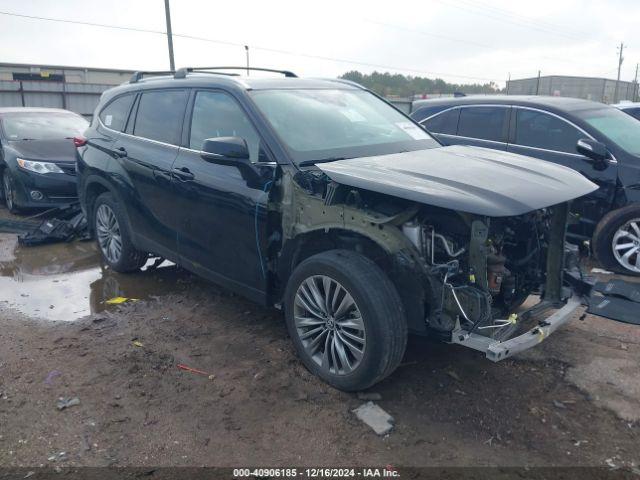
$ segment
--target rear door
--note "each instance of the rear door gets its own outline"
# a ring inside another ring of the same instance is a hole
[[[144,90],[137,98],[127,130],[127,134],[119,138],[114,146],[120,165],[129,182],[120,182],[124,188],[130,188],[129,196],[133,200],[127,205],[134,234],[140,237],[146,248],[160,255],[174,259],[177,248],[176,212],[171,181],[171,170],[178,153],[188,95],[188,91],[184,89]]]
[[[459,116],[456,136],[450,138],[449,143],[454,144],[471,145],[500,150],[506,150],[508,134],[510,106],[504,105],[466,105],[461,107]]]
[[[589,134],[571,122],[554,113],[529,107],[514,106],[512,116],[510,138],[507,150],[511,152],[529,156],[559,164],[574,169],[600,186],[598,190],[587,196],[574,201],[572,211],[579,215],[581,227],[571,227],[570,235],[590,236],[595,224],[609,209],[613,201],[617,175],[617,166],[611,163],[605,168],[598,167],[593,161],[577,152],[576,147],[578,140],[582,138],[592,138]]]

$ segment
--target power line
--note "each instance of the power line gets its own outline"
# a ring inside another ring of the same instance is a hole
[[[497,80],[491,78],[461,75],[442,72],[438,72],[372,63],[349,59],[310,54],[267,47],[255,46],[251,45],[252,50],[256,50],[287,55],[297,56],[319,60],[362,66],[408,72],[416,74],[432,75],[465,79],[470,80],[479,80],[493,82]],[[165,31],[113,25],[57,18],[20,14],[12,12],[0,11],[0,15],[16,17],[28,19],[96,27],[162,35],[167,35]],[[185,34],[173,33],[173,37],[188,39],[244,48],[246,43],[233,42]]]
[[[517,14],[511,11],[504,9],[476,0],[460,0],[462,2],[484,10],[489,10],[498,15],[509,17],[522,21],[530,23],[537,23],[544,27],[554,29],[559,29],[572,35],[578,36],[586,38],[588,32],[576,30],[566,25],[562,25],[522,15]]]
[[[437,38],[468,45],[479,48],[495,51],[498,47],[476,42],[443,35],[424,31],[424,30],[401,26],[369,19],[362,19],[362,21],[384,27],[421,35]],[[583,62],[579,62],[572,60],[555,57],[542,56],[526,58],[531,60],[544,59],[565,63],[583,64]],[[521,56],[520,59],[524,59]]]
[[[468,11],[475,14],[484,16],[500,22],[513,24],[518,26],[540,31],[545,33],[549,33],[569,39],[574,40],[583,40],[586,38],[564,33],[559,29],[545,27],[530,21],[521,21],[509,19],[500,14],[494,13],[468,3],[457,4],[457,3],[450,0],[435,0],[448,6]]]

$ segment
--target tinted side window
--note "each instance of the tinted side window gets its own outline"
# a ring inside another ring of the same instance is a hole
[[[196,94],[191,124],[189,148],[196,150],[200,150],[205,139],[216,137],[243,137],[247,143],[250,154],[250,160],[254,162],[258,161],[260,146],[259,136],[244,112],[236,101],[227,93],[201,91]]]
[[[134,135],[174,145],[179,145],[184,113],[187,100],[187,91],[181,90],[166,90],[164,91],[153,91],[143,93],[140,99],[134,130]]]
[[[460,111],[459,107],[454,109],[449,110],[439,114],[423,122],[423,124],[429,132],[444,134],[455,135],[457,130]]]
[[[626,113],[639,120],[640,120],[640,108],[630,108],[632,109],[628,109],[622,110]]]
[[[516,117],[516,136],[515,143],[519,145],[528,146],[569,153],[576,153],[576,144],[579,139],[586,136],[574,127],[566,122],[554,116],[541,112],[523,109],[518,109]]]
[[[466,107],[461,109],[457,135],[473,138],[502,142],[504,141],[504,132],[508,108],[498,107]]]
[[[113,130],[120,131],[124,129],[129,113],[134,94],[128,94],[119,97],[112,101],[100,112],[99,117],[103,124],[107,127]]]

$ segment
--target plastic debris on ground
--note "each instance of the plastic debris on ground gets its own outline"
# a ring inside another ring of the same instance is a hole
[[[177,367],[179,369],[193,373],[199,374],[205,376],[206,376],[211,380],[215,379],[215,375],[190,367],[187,366],[182,364],[178,364]]]
[[[21,245],[27,246],[31,246],[62,242],[68,242],[76,239],[85,240],[90,238],[88,231],[86,218],[78,203],[74,203],[66,206],[44,212],[38,215],[44,216],[46,213],[46,218],[40,221],[34,229],[33,224],[33,217],[23,220],[19,220],[14,222],[30,222],[25,224],[25,232],[20,234],[18,240]],[[32,228],[26,228],[30,224]]]
[[[136,301],[137,299],[118,296],[119,297],[114,297],[105,301],[105,304],[112,305],[118,305],[124,303],[128,301]]]
[[[60,397],[57,402],[56,405],[58,410],[63,410],[80,404],[80,401],[78,397],[72,397],[74,398],[69,397],[65,398],[66,397]]]
[[[372,402],[370,401],[353,410],[357,418],[374,430],[375,433],[382,436],[387,434],[394,428],[394,418],[391,416],[380,407]]]

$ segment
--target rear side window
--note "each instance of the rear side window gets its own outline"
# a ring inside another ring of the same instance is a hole
[[[422,122],[426,129],[430,132],[438,134],[442,134],[455,135],[457,130],[460,112],[459,108],[449,110],[445,111],[427,120]]]
[[[570,153],[576,153],[576,145],[578,140],[587,136],[565,121],[561,119],[543,112],[522,109],[518,109],[516,116],[516,136],[515,143],[518,145],[534,147],[561,152]]]
[[[260,139],[249,119],[239,105],[230,95],[220,92],[211,92],[203,91],[197,93],[194,103],[190,134],[189,149],[200,150],[205,139],[216,137],[242,137],[247,143],[250,154],[250,160],[254,162],[258,161],[260,149]]]
[[[100,112],[99,117],[102,123],[107,127],[113,130],[119,131],[123,131],[129,114],[129,112],[134,96],[133,94],[128,94],[116,98],[112,101]]]
[[[459,118],[457,135],[472,138],[501,142],[505,141],[504,136],[506,121],[506,114],[509,108],[497,107],[467,107],[461,109]]]
[[[167,90],[165,91],[158,91],[144,92],[141,96],[137,112],[134,130],[134,135],[173,145],[179,145],[181,135],[183,119],[187,101],[187,90]]]
[[[624,112],[637,119],[640,120],[640,108],[629,108],[631,109],[627,109],[623,110]]]

